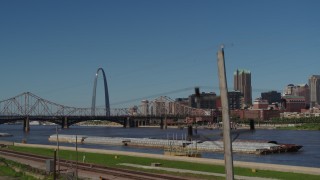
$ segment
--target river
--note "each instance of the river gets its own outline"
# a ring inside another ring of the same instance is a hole
[[[298,152],[290,153],[273,154],[265,155],[244,154],[236,153],[234,155],[234,160],[243,161],[267,163],[301,166],[312,167],[320,167],[320,131],[287,130],[275,130],[259,129],[252,132],[248,131],[243,131],[237,136],[233,135],[233,137],[237,137],[237,139],[264,140],[271,140],[276,141],[279,143],[304,145]],[[143,138],[147,137],[152,138],[160,138],[165,139],[175,137],[179,139],[187,133],[187,129],[169,128],[165,130],[158,128],[145,127],[133,128],[111,127],[79,126],[72,126],[68,129],[59,130],[59,134],[80,135],[100,136],[109,137],[128,137]],[[49,136],[56,133],[56,126],[39,126],[35,125],[30,128],[30,132],[26,133],[22,131],[22,125],[8,125],[0,124],[0,133],[8,133],[14,135],[11,137],[0,137],[0,140],[9,141],[20,142],[24,139],[27,143],[42,144],[48,144],[55,145],[56,143],[47,141]],[[79,147],[105,149],[125,151],[142,152],[158,154],[163,154],[163,149],[145,148],[140,148],[124,146],[96,145],[80,144]],[[198,129],[197,132],[201,139],[206,140],[210,139],[215,140],[220,139],[221,130]],[[223,153],[202,153],[203,158],[223,159]],[[60,145],[73,146],[75,144],[62,144]]]

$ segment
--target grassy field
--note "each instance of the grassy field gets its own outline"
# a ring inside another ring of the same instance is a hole
[[[82,161],[85,155],[85,162],[89,163],[93,163],[107,166],[116,167],[121,167],[117,164],[122,163],[129,163],[150,166],[151,163],[156,162],[161,163],[163,167],[174,168],[215,173],[220,173],[224,174],[224,167],[219,165],[212,165],[196,163],[176,161],[172,161],[159,159],[147,158],[128,156],[113,154],[113,155],[93,153],[88,153],[78,152],[78,160]],[[235,175],[247,176],[256,177],[263,177],[280,179],[297,180],[301,179],[316,180],[320,179],[320,176],[296,173],[280,172],[275,171],[259,170],[256,172],[252,172],[252,169],[235,167],[234,169]],[[53,156],[53,150],[51,149],[36,148],[24,147],[13,147],[10,147],[10,149],[18,151],[33,153],[38,155]],[[60,150],[59,153],[59,157],[68,160],[76,160],[76,152],[72,151]],[[224,178],[208,176],[191,175],[187,174],[189,175],[183,174],[188,177],[192,176],[204,179],[224,179]],[[155,170],[150,170],[153,172],[160,172]],[[123,168],[129,168],[127,167],[122,167]],[[178,173],[174,173],[175,175]]]
[[[292,130],[320,130],[320,124],[318,123],[312,123],[308,124],[304,124],[298,125],[287,127],[277,127],[277,129]]]
[[[28,168],[24,165],[8,160],[1,158],[0,159],[0,179],[6,179],[10,180],[11,179],[28,180],[34,180],[38,179],[31,176],[24,174],[26,173],[20,172],[15,171],[13,167],[20,169],[22,171],[26,171],[27,169]],[[49,177],[46,179],[50,179],[50,177]]]

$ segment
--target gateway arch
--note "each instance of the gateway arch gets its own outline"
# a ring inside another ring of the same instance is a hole
[[[110,116],[110,109],[109,98],[107,82],[106,76],[104,70],[101,68],[99,68],[96,73],[94,83],[92,99],[92,103],[91,112],[92,116],[95,116],[96,97],[96,93],[97,81],[98,75],[100,71],[102,72],[103,76],[104,84],[105,98],[105,102],[106,116]]]

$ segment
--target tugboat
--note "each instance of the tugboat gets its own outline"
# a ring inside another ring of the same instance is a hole
[[[300,150],[303,146],[302,145],[290,144],[279,144],[275,141],[269,141],[266,143],[270,143],[278,145],[278,146],[268,149],[257,149],[256,155],[257,154],[264,155],[268,154],[277,153],[296,152]]]
[[[280,144],[280,148],[281,152],[296,152],[300,150],[303,146],[302,145],[290,144]]]

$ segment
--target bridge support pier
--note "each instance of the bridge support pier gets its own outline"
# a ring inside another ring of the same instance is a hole
[[[135,124],[134,128],[135,127],[139,127],[140,123],[140,120],[134,120]]]
[[[191,140],[193,135],[193,126],[192,125],[188,125],[188,140]]]
[[[24,119],[23,125],[23,129],[25,132],[29,132],[30,130],[30,124],[29,117],[26,117],[26,119]]]
[[[130,121],[131,123],[130,118],[131,117],[128,117],[124,119],[123,127],[125,127],[123,128],[131,127]]]
[[[129,121],[129,127],[131,127],[129,128],[134,127],[134,123],[133,119],[130,118]]]
[[[64,117],[63,121],[62,119],[62,129],[68,129],[69,128],[68,124],[68,120],[67,117]]]
[[[123,128],[126,128],[127,126],[127,124],[128,118],[124,118],[123,121]]]
[[[162,116],[160,119],[160,129],[163,129],[164,128],[164,124]]]
[[[250,119],[249,123],[250,125],[250,130],[255,130],[255,123],[253,119]]]
[[[165,129],[167,129],[167,117],[165,117],[164,126]]]

